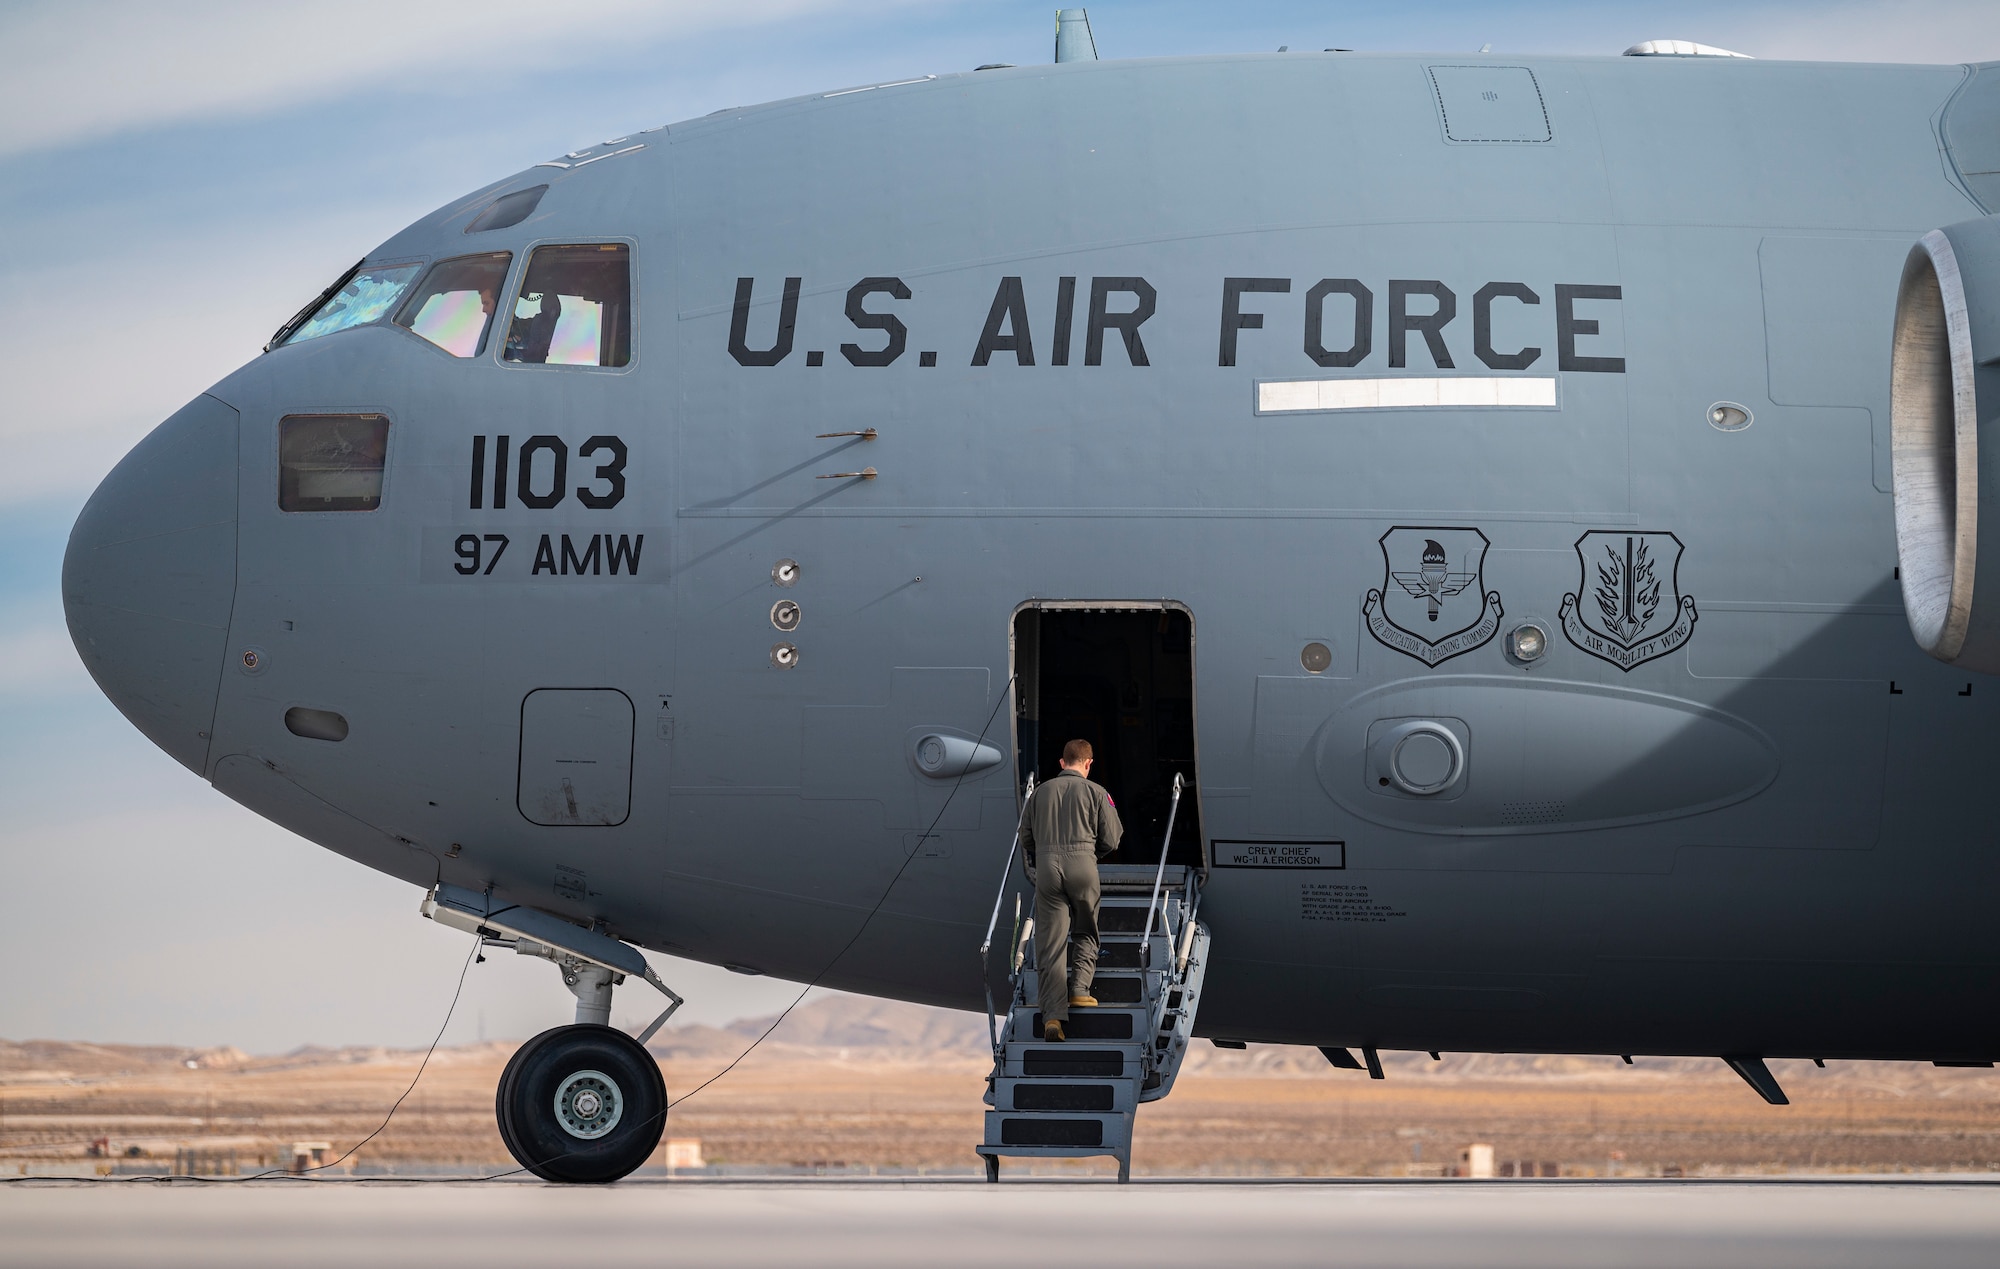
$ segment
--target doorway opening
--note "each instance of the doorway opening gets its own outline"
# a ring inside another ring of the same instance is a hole
[[[1077,737],[1091,742],[1096,760],[1090,777],[1105,788],[1116,804],[1126,835],[1108,864],[1157,865],[1176,773],[1185,780],[1168,855],[1169,865],[1203,867],[1203,840],[1197,795],[1192,620],[1186,609],[1154,603],[1145,607],[1051,602],[1022,608],[1015,613],[1012,633],[1017,684],[1016,753],[1018,782],[1032,772],[1040,782],[1057,773],[1064,743]]]

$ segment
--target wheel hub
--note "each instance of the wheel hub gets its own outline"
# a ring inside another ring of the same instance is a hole
[[[618,1085],[606,1074],[592,1069],[571,1074],[558,1085],[554,1100],[555,1116],[565,1132],[584,1141],[602,1137],[618,1125],[624,1111],[624,1099]]]

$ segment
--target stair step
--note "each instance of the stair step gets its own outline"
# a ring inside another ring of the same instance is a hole
[[[1008,1043],[1004,1050],[1002,1076],[1046,1076],[1136,1077],[1143,1069],[1141,1045]]]
[[[1092,1078],[1002,1077],[996,1080],[992,1105],[996,1111],[1130,1112],[1136,1107],[1137,1097],[1130,1078]]]
[[[1141,968],[1140,945],[1137,940],[1130,942],[1106,942],[1100,945],[1098,965],[1108,968]]]
[[[1117,1006],[1134,1006],[1144,1003],[1146,991],[1145,981],[1149,972],[1135,968],[1107,966],[1101,962],[1091,984],[1091,992],[1102,1004]],[[1022,997],[1031,1003],[1039,998],[1038,971],[1031,967],[1022,969]]]
[[[1100,934],[1125,934],[1138,935],[1143,933],[1150,904],[1125,906],[1105,905],[1100,906],[1098,923]],[[1159,920],[1155,913],[1154,930],[1159,930]]]
[[[988,1180],[1000,1180],[1002,1156],[1052,1158],[1115,1157],[1121,1181],[1129,1178],[1133,1126],[1138,1104],[1167,1095],[1180,1065],[1198,1005],[1208,943],[1207,930],[1195,926],[1187,965],[1175,964],[1188,914],[1192,871],[1177,868],[1171,876],[1180,883],[1155,892],[1156,869],[1138,866],[1102,866],[1098,969],[1089,990],[1099,1004],[1069,1010],[1066,1042],[1051,1043],[1039,1037],[1044,1019],[1037,1005],[1039,981],[1031,953],[1017,970],[995,1067],[986,1085],[985,1139],[976,1149],[986,1159]]]
[[[1092,991],[1102,1004],[1140,1004],[1144,999],[1144,979],[1136,975],[1114,976],[1099,976],[1094,981]]]
[[[1031,1148],[1092,1149],[1121,1151],[1127,1147],[1131,1134],[1132,1114],[1119,1112],[1083,1113],[989,1111],[985,1113],[985,1146],[1010,1149],[1025,1147]]]
[[[1100,884],[1106,888],[1130,889],[1150,894],[1158,874],[1157,864],[1099,864]],[[1162,881],[1165,889],[1177,891],[1183,884],[1188,870],[1183,866],[1169,866]]]
[[[1097,1008],[1073,1008],[1064,1027],[1066,1039],[1070,1041],[1129,1040],[1141,1038],[1147,1024],[1147,1015],[1144,1009],[1106,1009],[1101,1006]],[[1044,1029],[1044,1016],[1038,1009],[1031,1013],[1031,1030],[1028,1038],[1040,1040]]]
[[[1111,1146],[1095,1147],[1015,1147],[998,1145],[980,1144],[974,1148],[978,1154],[987,1158],[990,1165],[996,1165],[1000,1157],[1044,1158],[1084,1158],[1109,1156],[1118,1160],[1120,1166],[1119,1181],[1129,1179],[1129,1145],[1124,1152]],[[997,1180],[997,1166],[989,1174],[989,1180]]]

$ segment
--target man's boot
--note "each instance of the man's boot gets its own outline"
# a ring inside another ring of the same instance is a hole
[[[1066,1038],[1063,1024],[1060,1020],[1049,1019],[1044,1022],[1044,1041],[1049,1042],[1064,1042]]]
[[[1096,1007],[1099,1002],[1092,995],[1072,993],[1068,1001],[1071,1008],[1090,1007]]]

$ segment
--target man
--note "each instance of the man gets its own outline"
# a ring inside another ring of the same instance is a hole
[[[1096,1006],[1097,1000],[1090,994],[1098,952],[1099,860],[1115,852],[1123,833],[1116,806],[1104,789],[1087,778],[1094,760],[1091,744],[1076,738],[1064,746],[1058,775],[1035,789],[1023,820],[1023,848],[1037,882],[1034,916],[1040,1005],[1046,1041],[1063,1041],[1069,1008]]]

